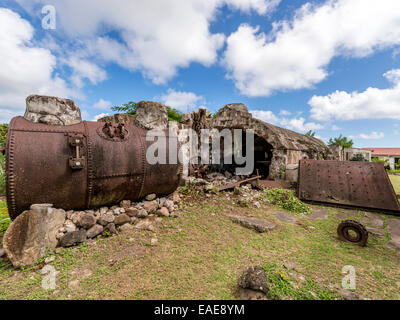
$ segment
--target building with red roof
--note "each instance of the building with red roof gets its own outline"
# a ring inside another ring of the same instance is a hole
[[[372,157],[374,158],[378,158],[381,160],[387,160],[389,161],[389,165],[392,170],[396,169],[396,164],[400,164],[400,148],[362,148],[365,150],[370,150],[372,153]]]

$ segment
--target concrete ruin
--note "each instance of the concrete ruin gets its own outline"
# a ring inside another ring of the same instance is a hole
[[[205,109],[201,109],[197,112],[183,114],[180,128],[190,128],[199,133],[201,129],[232,129],[253,130],[255,134],[255,167],[254,174],[258,171],[263,178],[273,180],[284,179],[297,182],[297,175],[298,163],[300,159],[332,160],[336,159],[335,153],[320,140],[314,137],[310,137],[296,132],[278,127],[258,119],[254,118],[245,105],[240,103],[229,104],[220,109],[214,117],[208,114]],[[138,105],[138,113],[147,115],[142,120],[138,121],[137,116],[123,115],[119,114],[101,119],[99,121],[107,122],[144,123],[151,123],[150,127],[147,124],[144,128],[149,129],[160,126],[164,128],[168,126],[166,122],[166,111],[164,112],[161,104],[157,104],[148,102],[140,102]],[[214,169],[218,170],[222,172],[232,170],[232,165],[224,165],[223,163]],[[156,122],[145,119],[159,119]],[[149,108],[150,104],[158,107]]]
[[[316,138],[307,136],[290,130],[284,129],[254,118],[245,105],[241,104],[228,104],[218,111],[215,117],[211,119],[211,127],[221,130],[226,128],[231,129],[254,130],[255,136],[255,169],[264,177],[272,180],[279,179],[290,179],[295,180],[297,173],[298,160],[305,159],[323,160],[332,159],[333,155],[327,146],[320,140]]]

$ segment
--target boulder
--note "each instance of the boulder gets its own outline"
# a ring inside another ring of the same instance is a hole
[[[228,216],[235,222],[238,223],[247,228],[256,230],[256,231],[261,233],[273,230],[276,226],[277,225],[273,223],[268,221],[250,217],[241,216],[233,215]]]
[[[140,101],[137,106],[135,124],[143,128],[148,130],[157,129],[166,129],[168,125],[168,115],[167,110],[165,106],[159,103],[147,101]]]
[[[3,245],[9,259],[16,268],[24,267],[32,265],[39,259],[45,255],[47,249],[53,250],[57,247],[58,241],[56,237],[58,230],[62,228],[66,217],[65,211],[52,208],[52,204],[32,205],[30,210],[26,211],[16,218],[6,231],[3,240]]]
[[[72,100],[55,97],[36,95],[27,96],[26,103],[26,111],[24,117],[25,119],[35,123],[41,123],[51,125],[64,125],[64,126],[77,124],[82,122],[81,113],[79,107]]]
[[[63,236],[60,240],[60,246],[65,247],[70,247],[76,244],[84,242],[87,238],[87,234],[86,230],[82,229],[80,229],[80,230],[68,233]]]
[[[268,287],[268,282],[264,269],[260,266],[253,266],[248,268],[247,268],[239,279],[238,284],[238,286],[244,289],[250,289],[263,292],[263,293],[267,294],[269,290]]]

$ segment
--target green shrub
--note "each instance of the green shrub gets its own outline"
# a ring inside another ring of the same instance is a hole
[[[130,102],[126,104],[122,104],[121,106],[115,106],[111,108],[113,111],[125,113],[126,114],[135,115],[137,109],[138,103],[136,103],[132,101],[130,101]],[[167,111],[168,115],[168,120],[171,121],[180,122],[182,119],[182,113],[179,111],[168,106],[166,106]]]
[[[6,202],[0,202],[0,236],[2,236],[7,229],[8,227],[11,223],[11,219],[9,218],[7,204],[6,206]]]
[[[3,148],[6,144],[6,139],[8,127],[8,124],[0,124],[0,146],[3,146]]]
[[[389,164],[389,160],[388,159],[384,160],[382,160],[377,157],[372,157],[372,162],[375,162],[384,164],[385,166]]]
[[[311,213],[311,208],[297,198],[292,190],[285,189],[281,188],[276,189],[267,189],[265,192],[265,198],[273,204],[278,206],[283,209],[294,212],[299,213]]]
[[[367,161],[362,154],[357,154],[353,156],[350,160],[350,161],[367,162]]]
[[[0,153],[0,195],[4,195],[5,193],[5,160],[3,154]]]

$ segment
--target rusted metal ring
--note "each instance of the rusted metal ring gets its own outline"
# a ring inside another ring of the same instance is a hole
[[[342,221],[339,225],[337,229],[337,232],[340,240],[347,242],[354,243],[359,245],[363,247],[367,244],[368,238],[368,232],[364,226],[360,223],[356,221],[350,220],[345,220],[347,221]]]

